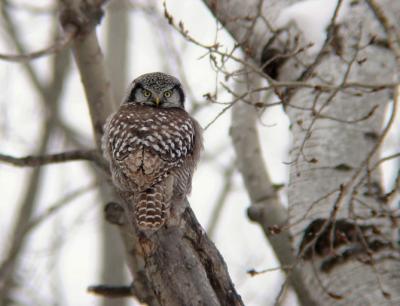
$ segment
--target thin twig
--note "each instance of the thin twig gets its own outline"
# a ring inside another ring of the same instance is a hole
[[[294,267],[292,266],[278,266],[280,267],[270,268],[258,271],[254,269],[251,269],[247,271],[248,274],[253,277],[254,276],[271,272],[282,271],[286,272],[291,270]]]
[[[71,151],[53,154],[44,155],[36,156],[14,157],[9,155],[0,154],[0,162],[7,163],[20,167],[37,167],[50,164],[56,163],[85,160],[94,162],[103,169],[105,165],[105,163],[97,150],[86,150],[88,151],[80,150]]]
[[[74,200],[91,190],[93,190],[99,184],[96,182],[88,185],[72,192],[64,196],[53,204],[44,212],[38,216],[31,220],[25,229],[25,232],[28,232],[42,223],[50,217],[59,211]]]
[[[130,286],[121,286],[101,285],[94,285],[89,287],[88,287],[87,291],[94,294],[103,296],[109,298],[114,298],[131,297],[133,296],[132,287]]]
[[[398,33],[398,29],[393,25],[379,4],[377,4],[375,0],[367,0],[368,5],[370,6],[373,12],[384,29],[388,38],[388,43],[390,48],[393,52],[396,58],[397,64],[399,68],[400,66],[400,37]]]
[[[14,55],[6,54],[0,54],[0,59],[5,61],[16,62],[20,63],[40,58],[41,57],[50,55],[58,52],[68,47],[71,43],[75,37],[77,33],[77,28],[73,26],[69,26],[67,30],[64,32],[64,36],[59,39],[52,45],[48,47],[41,50],[32,52],[25,54]]]

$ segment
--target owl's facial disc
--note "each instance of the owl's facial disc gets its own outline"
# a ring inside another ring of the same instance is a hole
[[[143,75],[134,80],[131,88],[132,88],[125,102],[137,103],[138,104],[156,107],[167,108],[184,108],[184,101],[185,97],[180,82],[175,78],[166,74],[157,72]]]

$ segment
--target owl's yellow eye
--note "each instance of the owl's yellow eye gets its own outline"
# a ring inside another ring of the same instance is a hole
[[[147,90],[143,90],[143,93],[144,97],[147,97],[145,98],[150,97],[151,93],[151,92]]]
[[[171,97],[172,93],[171,91],[165,91],[163,95],[164,95],[165,98],[167,98]]]

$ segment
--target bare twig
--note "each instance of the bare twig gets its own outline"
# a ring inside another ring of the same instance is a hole
[[[74,26],[70,26],[65,32],[63,37],[58,40],[52,45],[44,49],[37,51],[25,54],[15,55],[0,54],[0,59],[12,62],[24,62],[40,58],[41,57],[56,53],[68,47],[71,43],[77,34],[77,30]]]
[[[258,270],[252,269],[248,270],[247,273],[251,276],[256,276],[262,274],[268,273],[271,272],[282,271],[287,272],[291,270],[292,268],[292,266],[285,266],[281,267],[278,267],[265,269],[257,271]]]
[[[395,55],[398,67],[400,67],[400,36],[398,33],[398,29],[389,19],[380,5],[374,0],[367,0],[367,2],[384,29],[388,38],[389,47],[390,47]]]
[[[109,298],[133,297],[132,287],[130,286],[120,286],[100,285],[94,285],[87,288],[88,292],[98,295],[100,295]]]
[[[91,183],[91,184],[67,194],[60,199],[54,203],[44,212],[31,220],[25,229],[26,232],[30,231],[34,228],[41,224],[50,217],[57,213],[59,211],[71,202],[89,191],[93,190],[98,184],[96,183]]]
[[[173,17],[169,12],[167,8],[166,1],[164,0],[163,3],[164,11],[164,15],[170,25],[177,29],[179,33],[181,33],[185,39],[186,39],[194,44],[206,49],[217,49],[220,47],[218,43],[209,45],[201,43],[191,36],[187,30],[186,30],[184,25],[182,21],[179,21],[177,26]]]
[[[83,160],[95,162],[99,167],[108,169],[104,161],[98,150],[89,150],[85,151],[81,150],[76,150],[74,151],[64,152],[60,153],[37,156],[14,157],[9,155],[0,154],[0,162],[11,164],[15,166],[22,167],[37,167],[50,164],[74,161],[78,161]]]

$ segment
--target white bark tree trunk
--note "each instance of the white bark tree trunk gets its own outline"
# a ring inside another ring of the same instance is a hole
[[[122,100],[122,96],[127,85],[128,55],[128,42],[130,38],[129,23],[129,11],[127,1],[111,1],[106,10],[107,29],[106,52],[105,60],[112,83],[112,88],[117,106]],[[102,237],[102,263],[101,280],[103,284],[112,285],[127,285],[129,282],[125,274],[126,264],[124,260],[124,250],[121,238],[116,227],[110,224],[103,218],[101,223]],[[102,306],[123,306],[128,304],[126,298],[113,299],[105,298],[101,302]],[[112,195],[110,195],[110,188],[100,188],[100,195],[102,200],[112,199]]]
[[[382,26],[365,1],[353,1],[346,15],[339,26],[332,27],[323,54],[311,55],[300,48],[306,45],[302,39],[295,39],[300,33],[293,25],[288,32],[280,32],[274,37],[272,30],[281,10],[297,1],[204,1],[220,21],[248,54],[262,66],[268,64],[264,71],[274,78],[270,82],[282,99],[283,104],[292,124],[293,142],[289,189],[289,223],[294,247],[302,259],[297,262],[301,269],[310,294],[319,305],[398,305],[400,300],[400,269],[398,245],[392,240],[391,232],[396,225],[389,216],[381,186],[381,174],[374,168],[384,133],[382,129],[384,110],[393,92],[391,87],[370,90],[348,85],[352,82],[360,84],[394,84],[398,71],[395,60],[395,51],[388,48],[385,42],[386,36]],[[399,30],[400,1],[380,1],[379,5],[391,24],[396,26],[390,30]],[[276,55],[283,55],[283,60],[277,60]],[[320,84],[329,87],[313,86],[309,84]],[[292,82],[290,88],[282,85]]]

